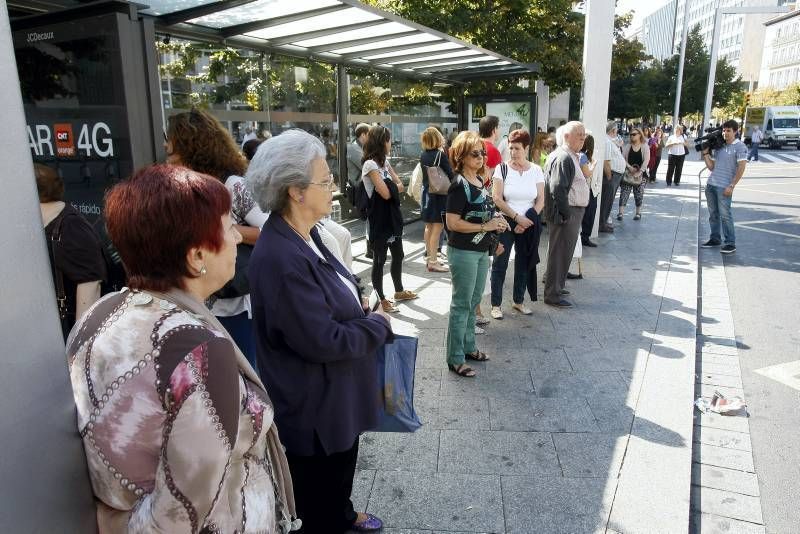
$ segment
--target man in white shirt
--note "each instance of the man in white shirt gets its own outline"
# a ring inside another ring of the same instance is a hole
[[[747,161],[759,161],[759,146],[763,139],[763,131],[762,133],[758,125],[755,125],[751,134],[751,143],[749,152],[747,157]]]
[[[607,138],[605,145],[605,152],[603,170],[603,174],[604,178],[602,186],[601,197],[599,231],[606,233],[613,233],[613,226],[608,222],[612,209],[615,196],[621,182],[626,166],[625,160],[618,146],[615,141],[617,137],[617,124],[613,121],[608,123],[606,128]]]

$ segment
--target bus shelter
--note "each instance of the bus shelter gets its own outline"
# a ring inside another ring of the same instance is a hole
[[[164,118],[195,103],[195,94],[237,137],[241,124],[267,129],[274,134],[288,127],[301,127],[333,137],[337,152],[330,162],[341,178],[346,175],[344,157],[351,124],[366,121],[391,125],[395,139],[412,140],[423,124],[465,129],[488,107],[460,101],[455,110],[445,110],[434,101],[399,113],[350,113],[357,96],[376,91],[362,80],[372,72],[410,83],[422,80],[459,87],[472,80],[534,74],[536,68],[350,0],[145,0],[143,4],[114,0],[7,0],[0,8],[0,69],[8,81],[0,90],[8,131],[25,131],[24,138],[8,135],[0,146],[6,166],[20,177],[7,181],[8,208],[2,212],[1,238],[8,261],[0,262],[5,305],[0,309],[0,336],[4,343],[6,369],[0,378],[4,454],[0,462],[3,479],[11,492],[0,506],[0,516],[6,529],[13,532],[93,532],[97,528],[80,437],[76,430],[71,392],[63,359],[64,352],[30,160],[53,166],[66,182],[66,199],[102,231],[103,192],[137,168],[163,159]],[[206,75],[220,54],[237,55],[236,69],[252,73],[241,98],[233,92],[235,73],[226,69],[215,83]],[[317,77],[323,71],[333,78],[333,91]],[[270,90],[261,92],[256,82],[267,78]]]

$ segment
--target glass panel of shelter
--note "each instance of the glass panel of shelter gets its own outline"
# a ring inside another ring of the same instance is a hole
[[[339,179],[338,124],[336,120],[336,71],[335,66],[306,59],[293,58],[245,49],[172,39],[168,43],[158,42],[162,95],[165,117],[196,106],[208,110],[223,123],[240,145],[248,131],[253,131],[261,138],[278,134],[290,128],[300,128],[318,137],[326,147],[327,162],[342,190],[332,216],[340,221],[355,217],[347,192],[346,178]],[[427,87],[416,81],[385,74],[349,75],[350,108],[347,143],[353,143],[355,126],[360,122],[385,125],[392,133],[392,147],[389,160],[406,186],[421,154],[420,135],[428,126],[438,126],[447,140],[457,128],[457,116],[447,103],[437,101],[438,95],[427,93]],[[419,215],[419,207],[405,195],[402,205],[405,219],[413,219]]]

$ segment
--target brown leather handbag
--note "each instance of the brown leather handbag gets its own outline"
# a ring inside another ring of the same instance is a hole
[[[428,177],[428,193],[432,195],[447,195],[449,188],[451,184],[448,176],[439,165],[441,158],[442,152],[440,149],[437,153],[433,166],[424,166]]]

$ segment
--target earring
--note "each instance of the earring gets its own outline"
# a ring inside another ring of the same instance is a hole
[[[302,195],[299,200],[299,203],[302,203],[300,204],[304,203],[304,198]]]
[[[207,270],[205,265],[203,265],[200,270],[200,275],[202,276],[206,274],[207,274]]]

